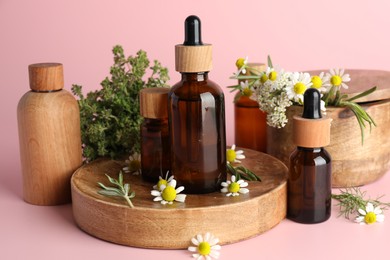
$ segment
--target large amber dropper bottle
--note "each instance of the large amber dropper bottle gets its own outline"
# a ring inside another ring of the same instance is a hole
[[[331,119],[322,117],[320,107],[320,101],[321,97],[318,89],[310,88],[304,93],[304,109],[302,117],[295,116],[293,120],[293,140],[297,147],[290,157],[290,162],[288,182],[288,194],[287,217],[296,222],[308,224],[318,223],[326,221],[330,217],[331,211],[331,157],[323,147],[330,143],[330,125]]]
[[[201,20],[195,16],[189,16],[185,21],[185,43],[175,46],[176,70],[181,73],[181,81],[174,85],[169,94],[168,104],[169,124],[171,139],[171,172],[175,177],[179,185],[183,185],[187,193],[207,193],[217,191],[220,187],[220,183],[226,179],[226,149],[224,95],[220,87],[208,78],[208,74],[212,67],[212,45],[202,43],[201,36]]]

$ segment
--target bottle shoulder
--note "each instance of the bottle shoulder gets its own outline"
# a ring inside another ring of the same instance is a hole
[[[184,94],[184,95],[190,92],[194,94],[200,94],[209,92],[210,93],[216,96],[223,96],[224,94],[221,88],[218,84],[208,78],[200,81],[192,80],[182,80],[173,85],[170,91],[170,95],[174,93],[174,94],[179,95]]]
[[[331,156],[325,148],[306,148],[298,147],[291,153],[290,158],[290,162],[298,162],[298,161],[302,162],[306,165],[316,165],[329,164],[332,160]]]

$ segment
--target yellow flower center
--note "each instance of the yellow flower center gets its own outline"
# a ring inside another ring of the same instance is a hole
[[[376,222],[376,214],[373,212],[368,212],[365,216],[365,218],[364,219],[367,224],[372,224]]]
[[[251,97],[253,93],[253,91],[249,88],[245,88],[243,91],[243,95],[249,97]]]
[[[233,163],[235,161],[236,157],[236,152],[232,149],[227,149],[226,155],[227,159],[228,162]]]
[[[331,77],[330,81],[333,86],[340,86],[342,82],[342,78],[340,76],[336,75],[335,75]]]
[[[271,81],[275,81],[277,77],[277,72],[275,71],[273,71],[269,73],[269,78]]]
[[[236,65],[238,69],[242,68],[243,65],[244,67],[245,63],[245,59],[243,58],[239,58],[238,60],[237,58]]]
[[[163,191],[162,193],[162,197],[164,200],[169,202],[174,201],[174,198],[175,200],[177,193],[176,195],[176,191],[174,187],[168,185]]]
[[[268,78],[266,74],[263,74],[260,79],[261,83],[265,84],[264,83],[268,80]]]
[[[141,164],[139,160],[133,159],[135,160],[131,160],[129,163],[129,167],[130,171],[135,172],[133,171],[137,171],[141,169]]]
[[[295,84],[294,87],[294,92],[297,94],[304,94],[304,93],[306,90],[306,85],[304,83],[300,82],[299,82]]]
[[[163,179],[160,179],[157,184],[158,189],[160,189],[162,185],[168,186],[167,185],[167,180]]]
[[[323,82],[322,81],[320,77],[318,76],[312,76],[311,80],[312,84],[312,87],[317,89],[321,88]]]
[[[229,189],[229,192],[236,193],[240,190],[240,185],[238,183],[234,182],[233,181],[230,185],[229,183],[228,191]]]
[[[209,255],[211,251],[211,247],[209,243],[207,242],[201,242],[198,247],[198,250],[199,254],[205,256],[205,255]]]

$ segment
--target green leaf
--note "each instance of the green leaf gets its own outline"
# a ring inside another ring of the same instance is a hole
[[[365,96],[369,95],[374,92],[377,88],[376,86],[374,87],[369,89],[349,99],[346,100],[350,102],[352,101]]]
[[[268,67],[273,68],[272,60],[271,59],[270,55],[268,55],[267,58]]]

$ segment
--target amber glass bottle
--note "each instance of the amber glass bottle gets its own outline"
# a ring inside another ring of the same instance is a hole
[[[211,45],[202,43],[200,36],[200,19],[195,16],[189,16],[185,23],[186,35],[184,45],[176,45],[176,70],[181,72],[181,81],[173,86],[169,94],[168,107],[170,132],[171,136],[172,161],[171,166],[172,173],[179,184],[184,186],[187,193],[206,193],[218,190],[222,181],[226,179],[226,151],[225,128],[224,97],[223,92],[218,85],[208,79],[208,72],[211,68]]]
[[[262,152],[266,152],[266,146],[267,134],[266,132],[267,128],[266,117],[267,117],[266,113],[259,109],[259,104],[254,100],[247,96],[237,93],[235,100],[235,105],[234,109],[235,117],[235,144],[240,147],[256,150]],[[249,63],[248,65],[252,68],[256,69],[256,73],[265,70],[266,68],[265,64],[261,63]],[[246,73],[248,75],[253,75],[253,73],[248,70]]]
[[[329,144],[330,138],[330,119],[322,118],[320,108],[320,93],[315,89],[308,89],[304,95],[304,111],[302,117],[294,117],[293,126],[294,130],[293,135],[294,143],[298,146],[295,151],[291,154],[288,181],[288,194],[287,217],[296,222],[310,224],[323,222],[330,218],[331,212],[331,158],[329,154],[323,147]]]
[[[158,182],[159,176],[164,177],[170,169],[170,143],[168,121],[167,103],[169,88],[148,88],[140,90],[140,111],[144,119],[143,123],[141,125],[141,162],[142,176],[145,181],[154,182]]]

